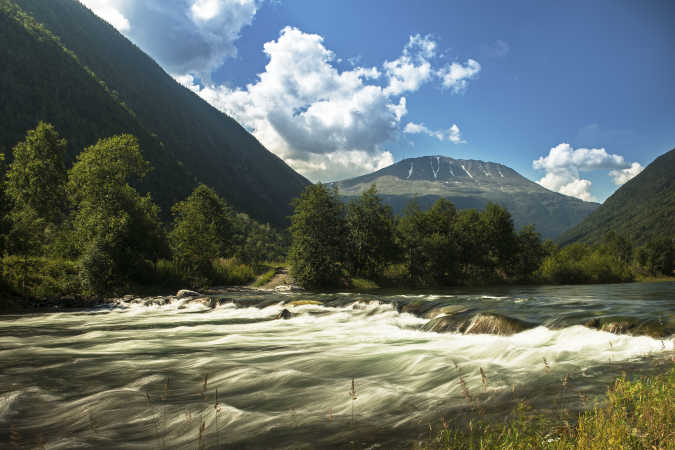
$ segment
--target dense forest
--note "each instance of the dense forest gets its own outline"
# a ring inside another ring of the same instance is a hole
[[[594,243],[602,240],[604,230],[612,230],[626,237],[636,244],[645,244],[653,239],[664,236],[673,237],[675,226],[675,148],[657,158],[640,173],[622,186],[597,209],[577,225],[560,236],[557,240],[563,245],[578,242]]]
[[[200,183],[188,197],[173,204],[170,220],[164,220],[151,195],[139,193],[133,186],[153,170],[144,158],[137,138],[129,134],[113,135],[83,149],[69,169],[66,160],[67,142],[51,124],[41,122],[13,147],[11,164],[0,153],[0,251],[2,255],[0,289],[16,295],[35,297],[78,295],[103,296],[141,287],[168,288],[249,283],[261,272],[265,262],[288,260],[296,283],[306,288],[399,286],[418,287],[505,283],[577,283],[630,281],[637,275],[672,274],[674,251],[671,237],[655,238],[637,248],[628,240],[610,231],[598,245],[576,244],[559,249],[552,241],[543,241],[531,224],[516,232],[509,211],[491,202],[484,210],[457,210],[449,200],[441,199],[425,212],[412,200],[402,215],[397,217],[378,195],[375,185],[345,206],[336,188],[320,184],[309,186],[295,201],[290,229],[282,232],[236,211],[211,188]]]
[[[153,168],[143,157],[136,137],[126,134],[104,138],[80,152],[71,168],[67,170],[65,161],[67,143],[52,125],[42,122],[14,147],[12,162],[7,166],[1,153],[2,187],[0,194],[0,250],[2,254],[0,289],[19,295],[38,297],[72,295],[98,296],[141,286],[172,287],[246,283],[254,278],[261,261],[282,259],[288,245],[285,236],[269,225],[263,225],[232,208],[211,188],[201,184],[185,199],[175,204],[171,210],[173,221],[162,221],[159,208],[149,194],[141,195],[131,184],[143,179]]]
[[[674,253],[673,239],[669,236],[654,238],[637,248],[628,239],[609,231],[598,245],[576,244],[561,248],[549,240],[544,242],[531,224],[516,232],[510,213],[504,208],[491,203],[482,212],[473,209],[458,211],[449,200],[440,199],[425,212],[412,200],[401,217],[395,217],[390,207],[381,201],[374,186],[346,206],[340,201],[337,189],[318,184],[307,188],[295,204],[295,212],[291,219],[292,244],[289,259],[295,279],[304,286],[319,287],[352,284],[357,287],[373,285],[390,286],[441,286],[498,283],[594,283],[632,281],[635,277],[672,273]]]

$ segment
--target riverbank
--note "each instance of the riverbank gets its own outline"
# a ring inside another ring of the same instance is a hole
[[[604,398],[594,405],[575,416],[566,411],[564,404],[560,404],[553,415],[535,411],[525,402],[521,402],[508,416],[506,420],[497,421],[485,419],[479,408],[460,425],[449,426],[445,419],[441,420],[440,431],[432,438],[414,446],[418,450],[454,449],[475,449],[532,448],[559,449],[577,448],[602,450],[610,448],[643,449],[675,449],[675,367],[671,364],[662,374],[631,379],[625,374],[617,378]],[[567,389],[568,379],[567,374],[561,381],[561,390]]]

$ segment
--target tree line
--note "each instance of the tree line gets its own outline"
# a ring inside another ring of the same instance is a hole
[[[332,286],[358,285],[362,278],[382,285],[405,286],[448,286],[466,284],[507,283],[583,283],[631,281],[638,275],[671,274],[675,251],[672,238],[655,239],[635,250],[628,240],[611,232],[607,233],[603,242],[594,245],[576,244],[561,249],[550,240],[543,241],[532,225],[515,230],[511,216],[505,208],[490,202],[482,212],[472,209],[457,211],[450,201],[441,198],[429,209],[423,212],[415,200],[410,201],[401,217],[395,217],[391,209],[378,197],[375,185],[346,205],[340,200],[337,189],[321,184],[308,187],[296,201],[290,229],[292,237],[289,260],[294,277],[301,286],[313,288]]]
[[[637,248],[626,239],[610,231],[599,244],[575,244],[560,248],[550,241],[543,241],[532,225],[516,231],[509,211],[497,204],[488,204],[484,210],[457,210],[451,202],[441,198],[429,210],[422,210],[413,199],[399,218],[379,197],[374,185],[358,198],[344,205],[336,189],[322,184],[310,185],[295,201],[289,230],[279,231],[235,211],[214,190],[202,184],[171,208],[171,220],[163,220],[150,194],[141,194],[135,187],[153,169],[143,157],[136,137],[126,134],[104,138],[81,151],[69,169],[64,161],[66,143],[52,125],[42,122],[12,149],[10,164],[0,152],[0,290],[37,297],[74,294],[101,295],[140,286],[198,286],[245,283],[252,280],[266,261],[288,261],[297,284],[310,288],[368,285],[412,287],[499,283],[577,283],[629,281],[638,276],[672,275],[675,252],[672,237],[656,238]]]
[[[52,125],[42,122],[12,149],[12,162],[6,165],[4,155],[0,154],[0,251],[2,257],[0,288],[20,294],[79,293],[89,295],[99,295],[134,285],[185,284],[192,286],[248,281],[261,261],[284,259],[287,240],[283,234],[234,210],[212,189],[202,184],[197,186],[189,196],[172,207],[172,222],[162,223],[159,209],[149,194],[141,195],[134,186],[153,169],[143,157],[136,138],[128,133],[102,139],[80,152],[72,166],[67,170],[65,163],[66,142]]]

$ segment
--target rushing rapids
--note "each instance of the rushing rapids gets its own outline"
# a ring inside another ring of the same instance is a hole
[[[523,398],[543,410],[564,401],[567,408],[582,408],[583,398],[604,392],[608,382],[623,371],[635,374],[649,372],[655,365],[672,364],[675,299],[675,283],[509,288],[409,294],[382,291],[374,294],[286,292],[230,290],[203,297],[194,295],[146,298],[125,297],[100,308],[0,317],[0,442],[51,448],[89,447],[94,448],[222,448],[407,447],[443,416],[451,418],[465,413],[470,402],[479,402],[489,413],[502,414]],[[560,380],[567,375],[570,383],[562,390]]]

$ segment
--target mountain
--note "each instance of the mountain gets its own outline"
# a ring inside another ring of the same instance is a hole
[[[605,233],[611,230],[632,240],[634,244],[641,244],[653,237],[668,237],[675,238],[675,148],[657,158],[638,175],[623,185],[596,210],[577,225],[559,237],[559,242],[564,245],[578,241],[585,242],[596,242],[602,239]]]
[[[408,201],[416,197],[421,206],[425,208],[441,197],[451,200],[458,209],[483,208],[489,201],[499,204],[509,209],[517,228],[533,223],[544,238],[553,238],[578,223],[599,205],[550,191],[522,176],[509,167],[496,163],[473,160],[462,160],[441,156],[426,156],[415,158],[409,158],[370,174],[334,183],[339,189],[340,195],[347,199],[359,195],[375,182],[379,195],[398,213],[402,211]]]
[[[144,155],[155,169],[138,188],[150,192],[166,214],[173,203],[186,197],[198,182],[202,182],[212,187],[236,208],[263,222],[284,226],[291,211],[289,202],[310,183],[269,151],[233,119],[215,109],[189,90],[180,85],[149,57],[113,28],[75,0],[0,0],[0,138],[0,152],[6,153],[42,120],[53,124],[69,144],[67,158],[71,163],[79,151],[103,137],[119,133],[131,133],[138,137]]]

